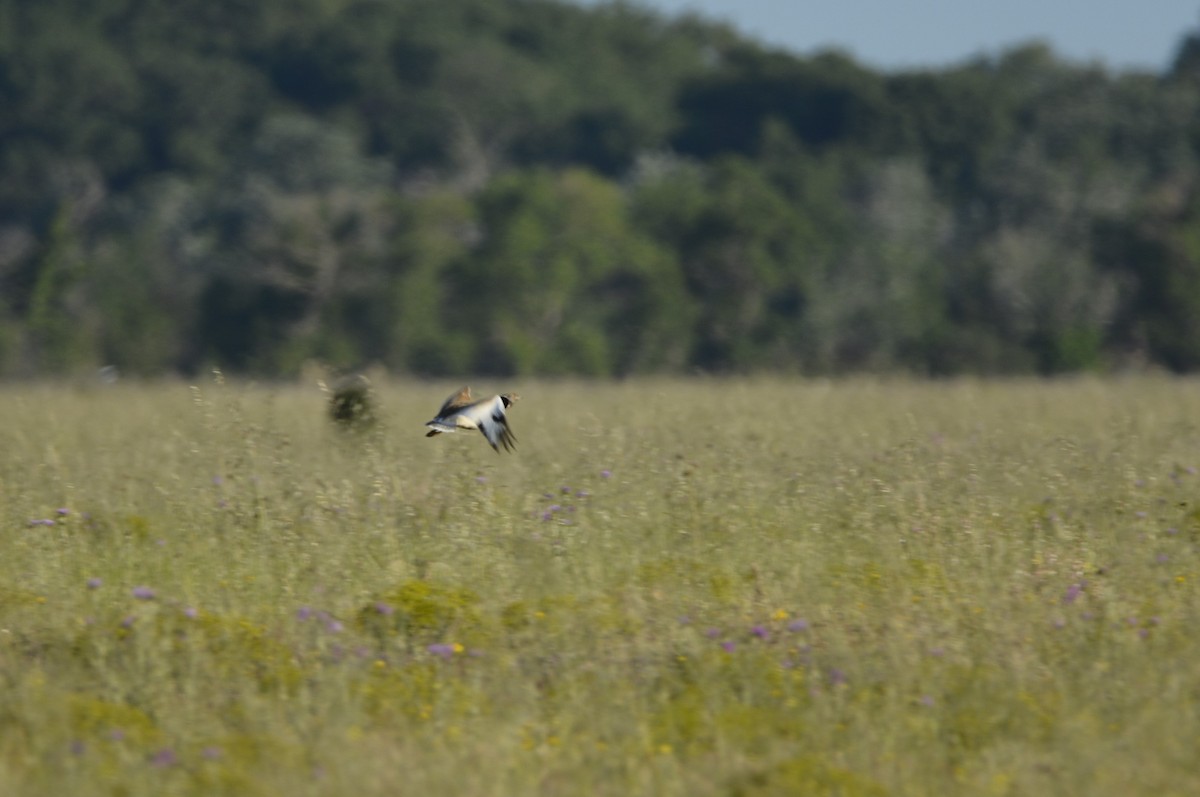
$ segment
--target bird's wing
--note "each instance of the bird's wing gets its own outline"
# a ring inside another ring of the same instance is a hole
[[[438,418],[443,418],[457,410],[461,409],[471,404],[471,394],[469,386],[465,386],[446,399],[437,415]]]
[[[469,418],[483,434],[493,448],[499,452],[499,445],[503,445],[506,450],[512,450],[516,440],[508,425],[505,412],[506,406],[505,400],[498,395],[488,399],[482,400],[458,411],[459,415]]]

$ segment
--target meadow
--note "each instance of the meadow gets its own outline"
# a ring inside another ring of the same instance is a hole
[[[209,378],[195,384],[7,385],[0,400],[0,795],[856,795],[1190,795],[1200,793],[1200,387],[1194,380],[1140,377],[1051,381],[733,380],[472,383],[477,393],[516,389],[523,399],[509,412],[518,451],[497,456],[477,433],[424,438],[422,425],[458,383],[376,383],[377,424],[354,431],[335,427],[317,385],[253,386]]]

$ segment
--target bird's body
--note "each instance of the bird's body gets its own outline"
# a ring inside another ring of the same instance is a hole
[[[506,409],[520,397],[516,394],[502,394],[479,400],[472,400],[469,386],[465,386],[446,400],[434,419],[424,424],[431,429],[426,436],[431,437],[441,433],[450,433],[462,429],[478,429],[497,452],[502,444],[506,450],[511,450],[517,440],[509,428],[506,417]]]

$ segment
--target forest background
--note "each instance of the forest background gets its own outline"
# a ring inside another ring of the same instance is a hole
[[[726,25],[614,3],[586,8],[552,0],[0,0],[0,378],[63,375],[112,366],[132,375],[190,374],[211,366],[258,377],[288,377],[313,360],[346,369],[376,364],[398,374],[622,376],[645,373],[795,373],[902,372],[923,375],[1042,373],[1200,367],[1200,32],[1181,31],[1177,53],[1162,75],[1065,61],[1035,43],[937,70],[879,72],[834,51],[806,58],[750,40]]]

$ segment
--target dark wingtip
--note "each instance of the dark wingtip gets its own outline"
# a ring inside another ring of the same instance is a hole
[[[485,439],[498,454],[499,451],[499,447],[488,438],[486,433],[481,426],[478,431],[483,435]]]

